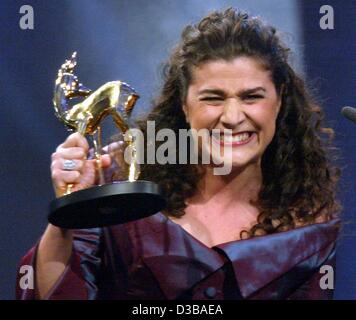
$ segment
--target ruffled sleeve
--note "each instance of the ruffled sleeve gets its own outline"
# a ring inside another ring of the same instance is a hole
[[[81,299],[79,300],[94,299],[97,297],[98,289],[97,279],[98,281],[101,266],[100,247],[102,230],[98,228],[92,228],[94,229],[75,230],[74,235],[72,254],[68,264],[60,277],[44,299],[53,300],[58,300]],[[36,269],[35,264],[38,247],[37,243],[22,259],[17,273],[16,292],[16,298],[23,300],[31,300],[36,299],[35,291],[36,281],[35,277],[36,273]],[[23,266],[27,266],[27,269],[32,270],[33,277],[32,286],[29,282],[25,287],[21,279],[24,275],[21,271]]]

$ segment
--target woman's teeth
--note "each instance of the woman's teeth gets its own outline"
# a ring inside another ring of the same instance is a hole
[[[243,133],[234,135],[226,135],[228,136],[221,135],[219,140],[225,143],[229,143],[242,142],[250,138],[250,134],[246,132]]]

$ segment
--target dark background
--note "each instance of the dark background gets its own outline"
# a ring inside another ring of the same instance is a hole
[[[2,0],[0,4],[0,119],[1,145],[0,170],[1,174],[0,231],[0,299],[13,299],[17,266],[21,257],[39,238],[45,227],[49,201],[54,197],[50,177],[50,155],[68,134],[54,116],[51,100],[54,80],[59,67],[73,51],[78,51],[78,62],[77,73],[82,82],[90,88],[95,88],[107,81],[121,79],[133,85],[142,94],[134,115],[146,111],[160,83],[159,71],[161,62],[166,59],[171,48],[178,39],[182,27],[214,9],[220,9],[232,6],[247,10],[255,15],[259,15],[285,33],[286,41],[295,52],[294,65],[299,72],[304,73],[312,86],[317,89],[317,97],[322,101],[328,122],[336,131],[336,141],[340,155],[339,164],[344,171],[340,186],[340,199],[344,208],[343,215],[344,226],[338,248],[335,298],[341,299],[356,299],[356,257],[355,192],[356,162],[355,145],[356,126],[340,116],[340,108],[345,105],[356,105],[356,1],[257,0],[253,1],[163,0],[146,1],[142,0],[78,0],[74,1],[34,0],[30,1]],[[19,9],[24,3],[34,7],[34,30],[21,30],[19,26]],[[332,5],[335,15],[335,30],[322,30],[319,25],[321,5]]]
[[[344,208],[343,213],[344,226],[341,235],[337,255],[336,284],[335,299],[356,299],[356,215],[354,210],[356,203],[356,181],[356,125],[340,116],[340,107],[347,105],[356,106],[356,1],[311,1],[303,0],[300,5],[303,31],[305,72],[309,81],[318,92],[319,100],[323,102],[325,110],[327,122],[336,132],[336,144],[339,149],[339,165],[343,171],[340,183],[340,201]],[[334,30],[320,30],[318,23],[318,19],[315,14],[324,3],[333,6],[335,17]]]

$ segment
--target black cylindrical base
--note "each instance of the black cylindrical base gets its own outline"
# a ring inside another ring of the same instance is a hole
[[[158,185],[149,181],[138,180],[134,182],[125,181],[108,184],[100,186],[95,186],[88,189],[77,191],[54,200],[50,204],[50,213],[47,220],[52,224],[59,227],[69,229],[79,229],[99,227],[125,223],[131,221],[140,219],[156,213],[165,207],[166,202],[162,195]]]

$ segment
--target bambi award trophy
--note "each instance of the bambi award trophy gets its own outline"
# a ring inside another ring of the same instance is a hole
[[[164,208],[165,202],[158,185],[150,181],[138,180],[140,172],[137,156],[137,146],[135,136],[130,134],[130,114],[139,96],[127,83],[120,81],[114,81],[106,83],[94,91],[83,86],[73,72],[76,65],[76,53],[73,53],[72,57],[63,64],[59,70],[55,85],[53,102],[56,116],[64,123],[68,130],[76,131],[91,140],[93,145],[91,158],[95,159],[96,167],[97,184],[86,189],[71,192],[73,185],[68,184],[65,195],[54,200],[50,204],[49,222],[61,228],[76,229],[99,227],[123,223],[139,219],[154,214]],[[109,153],[113,166],[117,168],[108,174],[100,165],[103,153]],[[107,144],[103,143],[102,134],[107,124],[116,130],[116,137]],[[83,100],[72,107],[69,102],[74,98]],[[124,151],[130,155],[129,162],[123,160]]]

